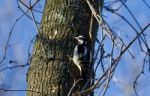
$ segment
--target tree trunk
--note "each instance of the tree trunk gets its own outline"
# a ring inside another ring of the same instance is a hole
[[[75,46],[75,42],[73,37],[78,36],[76,35],[82,34],[86,35],[89,41],[89,45],[92,50],[93,51],[96,33],[98,27],[97,23],[94,22],[96,21],[91,19],[91,11],[85,0],[46,0],[45,10],[44,11],[39,34],[36,39],[36,40],[33,51],[31,63],[27,76],[28,88],[27,96],[67,96],[67,95],[73,84],[73,75],[76,79],[77,78],[79,77],[79,73],[76,67],[73,63],[73,62],[68,58],[73,56],[73,50]],[[93,21],[92,26],[92,39],[89,39],[89,33],[91,20]],[[94,4],[98,4],[96,0]]]

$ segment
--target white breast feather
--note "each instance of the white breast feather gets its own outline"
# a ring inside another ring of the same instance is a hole
[[[77,66],[80,71],[81,72],[81,68],[80,64],[79,55],[77,49],[78,46],[76,46],[74,50],[73,61],[76,66]],[[80,73],[80,74],[81,74],[81,73]]]

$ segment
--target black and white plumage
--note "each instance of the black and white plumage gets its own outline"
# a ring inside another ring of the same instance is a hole
[[[90,70],[90,53],[88,48],[87,47],[87,42],[85,38],[85,37],[82,36],[82,35],[74,38],[76,39],[78,43],[75,47],[73,57],[73,61],[74,63],[78,68],[80,72],[80,76],[82,76],[84,80],[88,74]]]

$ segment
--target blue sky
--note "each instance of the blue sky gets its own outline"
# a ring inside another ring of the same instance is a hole
[[[135,59],[131,59],[131,58],[128,53],[125,54],[121,60],[121,61],[117,67],[115,74],[112,80],[110,88],[107,93],[106,96],[135,96],[135,94],[133,88],[133,83],[135,79],[142,67],[142,63],[143,64],[142,58],[144,58],[144,54],[140,52],[140,48],[137,41],[131,46],[131,48],[130,49],[133,54],[134,52]],[[105,11],[104,14],[104,16],[108,17],[106,19],[109,24],[115,31],[120,37],[122,37],[126,44],[128,44],[130,40],[131,41],[134,36],[135,38],[135,32],[122,20],[117,16]],[[127,0],[126,4],[133,14],[141,26],[142,28],[147,25],[150,21],[150,9],[147,8],[144,4],[142,0]],[[138,89],[139,96],[149,96],[149,93],[150,85],[149,81],[150,73],[148,73],[148,68],[147,70],[148,64],[146,64],[145,71],[145,75],[140,76],[142,77],[138,80],[137,91]],[[140,31],[139,27],[138,27],[133,19],[127,10],[123,7],[118,12],[131,22],[138,31]],[[150,39],[149,38],[150,34],[148,29],[145,33],[147,34],[147,41],[149,42]],[[106,42],[106,46],[109,51],[109,44],[108,46]],[[111,6],[114,7],[116,7],[116,5]],[[128,35],[128,38],[126,38],[126,35]],[[117,95],[112,95],[113,93]],[[147,0],[146,0],[147,2],[149,1]]]
[[[33,23],[28,17],[24,16],[15,26],[14,29],[11,34],[6,53],[6,58],[0,66],[0,70],[4,68],[14,66],[19,64],[22,65],[27,64],[28,52],[28,50],[30,42],[36,34],[37,32],[35,27]],[[142,62],[141,58],[143,58],[144,54],[140,53],[139,54],[140,49],[137,44],[137,42],[136,41],[130,49],[135,55],[136,59],[132,60],[129,54],[125,54],[122,60],[119,64],[116,70],[108,91],[107,92],[106,96],[135,96],[135,94],[133,88],[133,82],[139,71],[140,69],[141,71]],[[23,14],[18,8],[16,0],[0,0],[0,11],[1,9],[0,16],[0,62],[3,58],[6,44],[9,34],[10,31],[17,18],[21,16]],[[11,69],[7,69],[1,72],[0,73],[0,88],[6,88],[10,90],[13,89],[26,89],[26,73],[28,69],[28,66],[24,67],[22,67]],[[126,42],[128,45],[128,43],[135,35],[129,26],[122,20],[121,21],[119,17],[109,13],[104,10],[103,13],[104,17],[108,17],[104,19],[106,19],[110,26],[112,28],[116,31],[118,35],[122,37]],[[142,27],[143,27],[150,22],[150,9],[147,8],[142,1],[143,0],[128,0],[127,3],[126,3],[131,10]],[[146,74],[139,79],[139,83],[137,88],[140,95],[138,96],[149,96],[150,85],[149,81],[150,75],[146,68],[145,73]],[[140,31],[134,21],[129,14],[125,9],[126,8],[122,8],[118,11],[124,16]],[[0,91],[0,96],[25,96],[25,92],[10,92]],[[36,7],[39,11],[43,9],[44,2],[40,2]],[[41,17],[43,15],[40,13],[35,13],[37,17],[35,18],[40,22]],[[109,48],[110,43],[106,42],[105,47],[107,51],[110,51]],[[110,6],[114,8],[119,5],[118,3]],[[101,74],[101,69],[99,66],[99,70],[97,76]],[[9,61],[13,61],[17,61],[17,63],[9,63]],[[128,34],[129,38],[124,37]],[[149,37],[150,33],[146,32]],[[148,38],[147,38],[149,42],[150,39]],[[148,65],[145,66],[148,67]],[[32,45],[31,48],[32,50]]]
[[[6,53],[6,58],[0,66],[1,69],[18,65],[23,65],[27,64],[28,54],[28,50],[30,42],[36,34],[36,29],[32,21],[25,16],[19,20],[15,26],[10,37],[9,44],[8,42],[8,47]],[[0,3],[0,7],[1,11],[0,16],[0,61],[3,57],[6,44],[8,37],[9,34],[12,27],[16,20],[17,19],[23,14],[18,7],[16,0],[1,0]],[[28,68],[28,66],[24,67],[22,67],[11,69],[6,69],[6,70],[1,72],[0,77],[0,84],[2,88],[5,88],[11,90],[11,89],[22,90],[26,89],[26,75]],[[0,96],[25,96],[26,92],[12,92],[6,91],[8,92],[0,91]],[[42,10],[43,6],[42,8],[44,2],[42,2],[38,4],[37,7],[38,8]],[[35,18],[39,20],[40,23],[39,15],[40,17],[41,15],[42,14],[38,14],[38,17]],[[9,63],[9,61],[17,61],[17,63]],[[31,48],[32,50],[32,45]]]

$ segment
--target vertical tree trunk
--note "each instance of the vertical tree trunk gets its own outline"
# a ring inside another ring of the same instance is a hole
[[[73,83],[73,78],[71,74],[72,74],[76,77],[78,77],[78,72],[77,68],[73,68],[76,67],[68,57],[68,56],[72,57],[73,51],[75,44],[74,39],[73,37],[78,35],[81,34],[85,34],[89,39],[89,33],[91,18],[91,11],[88,6],[85,0],[47,0],[42,20],[40,28],[40,32],[38,38],[37,36],[36,42],[34,46],[31,63],[27,76],[28,88],[28,90],[33,90],[27,92],[27,96],[67,96],[68,93]],[[92,30],[92,34],[94,33],[93,37],[92,38],[95,38],[98,25],[93,21],[94,22],[92,28],[95,28]],[[90,45],[92,46],[91,48],[93,49],[95,40],[93,39]]]

